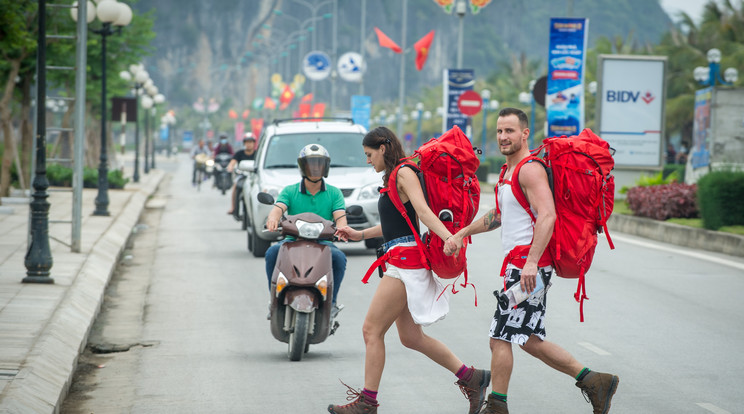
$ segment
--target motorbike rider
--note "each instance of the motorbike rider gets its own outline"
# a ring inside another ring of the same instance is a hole
[[[200,167],[196,159],[197,155],[203,154],[207,156],[210,156],[212,152],[208,148],[205,144],[204,140],[200,139],[197,146],[193,147],[191,150],[190,155],[193,161],[192,184],[196,186],[196,175],[197,171]]]
[[[322,146],[318,144],[310,144],[301,149],[297,160],[302,179],[299,183],[286,186],[281,192],[267,218],[266,227],[269,231],[276,231],[282,214],[292,215],[307,212],[315,213],[325,219],[335,221],[338,228],[347,225],[345,214],[345,201],[342,193],[338,188],[325,183],[323,178],[328,176],[330,168],[330,157],[328,151]],[[332,316],[336,315],[341,308],[336,303],[338,293],[346,268],[346,257],[344,253],[329,241],[319,241],[330,246],[332,254],[332,267],[333,271]],[[266,271],[270,290],[272,275],[275,267],[280,246],[288,239],[285,239],[269,247],[265,254],[266,264]]]
[[[228,137],[227,134],[222,133],[219,138],[218,145],[214,149],[214,153],[215,159],[218,154],[223,153],[228,153],[232,156],[234,154],[234,150],[228,141]]]
[[[227,167],[228,172],[232,173],[237,165],[244,160],[255,160],[255,150],[256,142],[255,138],[251,132],[246,132],[243,139],[244,149],[236,152]],[[237,203],[237,188],[239,183],[241,185],[245,178],[240,176],[236,178],[232,188],[232,201],[227,214],[233,214],[235,208]]]

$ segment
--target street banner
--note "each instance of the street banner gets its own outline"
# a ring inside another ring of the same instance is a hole
[[[242,143],[245,130],[245,127],[243,122],[236,122],[235,125],[234,135],[235,137],[235,142],[240,144],[240,147],[242,147]]]
[[[547,113],[548,126],[547,137],[578,135],[584,127],[584,77],[587,39],[588,31],[588,19],[582,18],[551,18],[550,25],[550,38],[548,64],[548,74],[547,95],[545,105]]]
[[[351,106],[352,118],[355,123],[363,126],[366,130],[370,130],[369,129],[371,106],[371,97],[362,95],[353,95],[351,98]]]
[[[475,82],[474,69],[445,69],[443,72],[443,105],[444,111],[442,133],[446,132],[456,125],[464,131],[467,125],[468,116],[461,113],[458,107],[458,101],[461,95],[466,91],[473,89]]]
[[[614,158],[616,167],[661,167],[663,162],[663,139],[665,96],[665,83],[666,57],[660,56],[618,55],[600,55],[598,69],[597,108],[597,131],[615,150]]]
[[[169,125],[165,124],[160,126],[160,140],[162,141],[166,141],[168,140],[169,132]]]
[[[258,145],[264,124],[264,120],[261,118],[254,118],[252,119],[251,120],[251,126],[252,132],[254,136],[256,138],[256,142]]]
[[[695,108],[693,128],[693,141],[691,151],[691,163],[693,168],[698,168],[710,165],[710,156],[709,147],[711,127],[711,105],[713,90],[712,86],[696,91],[695,97]]]
[[[182,138],[182,144],[185,149],[190,149],[193,145],[194,144],[193,131],[187,130],[188,131],[183,131]]]

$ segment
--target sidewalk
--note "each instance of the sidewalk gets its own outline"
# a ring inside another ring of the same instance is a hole
[[[51,274],[55,284],[25,284],[20,282],[26,275],[24,260],[27,250],[28,205],[17,199],[3,199],[0,213],[0,413],[56,413],[67,393],[77,362],[78,355],[86,345],[88,335],[102,303],[105,289],[126,243],[144,208],[149,196],[153,194],[166,174],[161,170],[153,170],[148,174],[141,174],[140,183],[129,183],[124,190],[108,190],[110,217],[91,216],[95,208],[96,189],[83,190],[82,213],[81,253],[72,253],[69,246],[71,239],[71,223],[51,223],[55,220],[70,220],[72,208],[72,192],[49,192],[49,239],[53,262]]]

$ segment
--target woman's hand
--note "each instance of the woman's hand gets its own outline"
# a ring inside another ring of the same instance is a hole
[[[461,232],[459,232],[451,236],[446,239],[444,245],[444,251],[445,255],[450,256],[453,254],[458,255],[460,250],[463,246],[463,238]]]
[[[350,241],[348,240],[357,241],[362,240],[362,235],[363,231],[355,230],[348,226],[343,226],[336,229],[335,236],[339,239],[343,241]]]

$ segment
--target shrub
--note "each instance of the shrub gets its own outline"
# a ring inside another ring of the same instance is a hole
[[[662,175],[664,179],[665,179],[673,174],[676,174],[677,180],[679,182],[685,182],[685,175],[686,165],[682,164],[666,164],[663,166]]]
[[[728,225],[744,225],[744,189],[744,172],[714,171],[703,176],[698,182],[698,192],[697,196],[704,227],[708,229],[715,230]]]
[[[698,211],[696,200],[696,185],[689,185],[677,183],[649,186],[642,186],[630,188],[627,192],[627,201],[630,208],[635,215],[652,218],[658,220],[665,220],[669,218],[692,218],[697,217]]]
[[[72,183],[73,172],[72,168],[67,167],[57,164],[51,164],[47,166],[47,177],[50,186],[55,186],[70,187]],[[91,167],[84,167],[83,174],[83,188],[98,188],[98,170]],[[122,189],[129,180],[123,177],[123,173],[119,170],[110,170],[108,173],[109,189]]]
[[[501,156],[496,156],[492,157],[488,157],[486,161],[489,163],[489,172],[499,174],[502,166],[506,161],[505,162],[505,157]]]
[[[678,175],[676,171],[664,176],[663,172],[653,175],[642,174],[636,182],[636,187],[642,187],[655,186],[672,183],[679,182]],[[619,191],[620,194],[626,194],[631,187],[623,186]]]
[[[59,164],[51,164],[47,166],[46,174],[50,186],[70,187],[72,182],[73,170],[70,168],[63,166]]]

